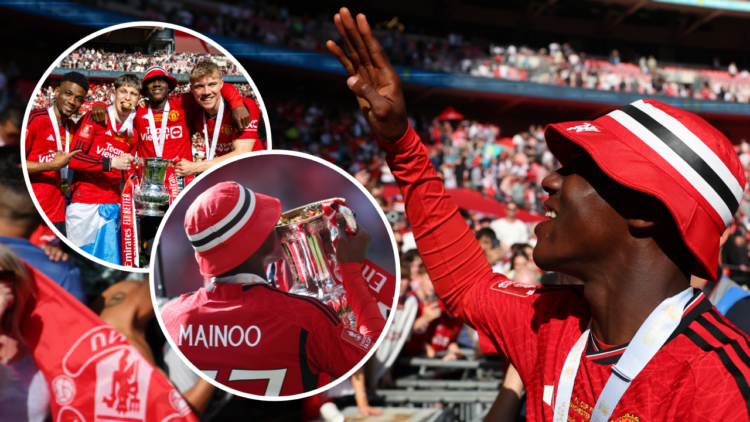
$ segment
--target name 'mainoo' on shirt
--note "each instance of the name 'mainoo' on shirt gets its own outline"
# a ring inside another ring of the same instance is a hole
[[[259,327],[252,325],[246,328],[236,325],[229,327],[227,324],[222,327],[218,325],[208,325],[206,329],[203,325],[197,325],[189,324],[186,329],[184,325],[180,324],[180,333],[178,341],[178,346],[183,346],[183,341],[185,341],[185,345],[193,347],[202,345],[206,348],[213,347],[241,347],[245,345],[251,347],[255,347],[261,341],[261,331]]]

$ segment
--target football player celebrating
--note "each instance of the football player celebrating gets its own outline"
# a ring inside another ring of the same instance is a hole
[[[135,107],[140,97],[141,83],[135,75],[123,74],[115,82],[115,103],[107,109],[109,117],[106,126],[95,123],[90,113],[85,116],[74,138],[74,147],[82,151],[71,160],[70,167],[76,170],[72,185],[71,202],[67,209],[66,217],[67,235],[68,239],[83,250],[104,261],[119,265],[121,261],[121,245],[119,221],[120,209],[121,181],[124,173],[130,169],[137,146],[138,132],[134,129]]]
[[[87,78],[79,72],[69,72],[63,76],[59,86],[55,90],[56,99],[50,108],[34,110],[30,113],[25,136],[26,165],[32,188],[39,204],[49,220],[61,234],[66,235],[65,220],[65,192],[69,187],[67,174],[61,175],[61,170],[66,169],[71,159],[79,150],[71,150],[72,136],[76,131],[76,123],[69,117],[75,114],[84,102],[89,86]]]
[[[206,160],[201,162],[193,162],[184,159],[177,163],[175,170],[178,176],[186,176],[203,172],[225,160],[238,155],[254,151],[264,150],[265,148],[258,136],[258,126],[261,120],[261,111],[252,98],[241,97],[250,116],[250,122],[241,129],[235,129],[228,122],[230,117],[224,101],[220,95],[226,85],[221,77],[220,69],[217,64],[209,61],[203,61],[195,66],[190,73],[191,91],[198,104],[202,107],[203,111],[194,114],[192,120],[192,127],[195,132],[203,134],[206,147]]]
[[[234,182],[218,183],[198,196],[188,209],[185,219],[185,228],[203,276],[212,279],[208,287],[182,297],[166,306],[161,315],[170,337],[188,360],[210,377],[233,389],[261,396],[287,396],[317,389],[319,375],[324,374],[338,378],[354,367],[368,352],[383,329],[385,322],[361,272],[370,237],[361,225],[353,236],[346,235],[343,215],[336,215],[339,231],[337,259],[348,299],[357,322],[358,332],[346,327],[332,308],[312,298],[289,294],[270,285],[264,267],[282,258],[282,244],[275,227],[282,213],[281,202],[277,199],[256,193]]]
[[[146,107],[137,107],[134,127],[139,136],[137,151],[139,157],[151,157],[192,161],[191,142],[192,127],[190,123],[193,116],[201,109],[192,93],[170,94],[177,85],[177,80],[162,67],[156,66],[147,69],[142,81],[141,95],[147,98]],[[233,124],[238,128],[244,128],[251,123],[251,117],[241,95],[233,85],[225,84],[220,88],[221,96],[229,103]],[[92,118],[99,123],[105,123],[107,116],[105,105],[99,103],[92,108]]]
[[[700,291],[689,286],[691,274],[715,281],[718,272],[719,238],[739,207],[746,178],[736,153],[725,136],[702,119],[680,109],[651,100],[641,100],[591,122],[577,122],[549,125],[545,133],[548,147],[564,166],[544,179],[549,220],[536,226],[537,243],[533,258],[541,269],[569,274],[584,281],[584,286],[554,286],[537,288],[517,284],[492,271],[478,243],[430,163],[428,152],[408,122],[400,80],[362,14],[355,19],[344,7],[333,19],[349,53],[328,40],[327,46],[349,73],[348,85],[355,95],[372,131],[387,154],[387,161],[400,186],[421,256],[437,292],[450,312],[477,329],[484,353],[503,353],[518,370],[528,395],[527,415],[529,421],[750,421],[750,339],[723,318]]]

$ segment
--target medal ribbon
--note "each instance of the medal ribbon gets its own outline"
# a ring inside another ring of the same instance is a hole
[[[49,116],[52,124],[52,128],[55,136],[57,147],[57,151],[63,151],[63,148],[57,120],[53,107],[48,107],[47,110]],[[64,152],[69,153],[70,144],[70,140],[69,127],[67,120],[64,124],[65,130],[65,145]],[[61,169],[61,175],[63,179],[67,179],[68,166],[66,166]]]
[[[129,136],[133,137],[133,121],[136,113],[135,108],[131,111],[128,117],[125,121],[121,126],[119,130],[117,128],[117,119],[116,121],[114,106],[109,106],[107,109],[110,119],[111,124],[113,129],[116,133],[123,133],[126,129]]]
[[[215,152],[221,130],[221,125],[223,117],[224,111],[224,103],[222,98],[219,103],[219,108],[211,141],[211,143],[209,143],[208,129],[206,117],[206,112],[203,113],[204,133],[204,137],[206,148],[206,161],[214,160]]]
[[[154,116],[150,104],[148,106],[147,116],[154,146],[155,154],[157,158],[162,158],[164,144],[165,142],[168,117],[170,109],[169,99],[167,100],[162,113],[161,130],[157,135]]]
[[[649,316],[639,329],[616,365],[612,366],[612,373],[609,378],[597,401],[590,422],[607,422],[632,381],[650,361],[680,324],[684,308],[693,296],[693,287],[686,290],[663,301]],[[566,422],[568,418],[569,407],[574,383],[590,331],[591,323],[581,336],[570,351],[563,366],[558,384],[558,389],[554,404],[554,422]]]

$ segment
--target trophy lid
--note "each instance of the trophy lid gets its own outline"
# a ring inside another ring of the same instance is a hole
[[[302,206],[282,213],[280,218],[275,227],[284,227],[295,224],[307,222],[318,218],[323,215],[322,204],[328,201],[338,200],[345,201],[345,198],[339,198],[332,198],[326,199]]]

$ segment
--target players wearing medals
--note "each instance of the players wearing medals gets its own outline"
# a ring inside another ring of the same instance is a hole
[[[122,259],[119,217],[120,211],[121,181],[130,169],[137,146],[138,133],[134,128],[135,108],[140,96],[141,83],[135,75],[123,74],[115,82],[115,103],[107,109],[109,118],[105,125],[96,124],[89,112],[84,118],[74,139],[74,147],[83,151],[71,161],[70,167],[76,171],[71,190],[71,203],[68,207],[66,216],[67,236],[69,240],[86,252],[107,262],[120,265]]]
[[[536,226],[537,244],[533,257],[539,268],[570,274],[584,281],[584,287],[552,286],[536,288],[517,284],[492,271],[480,247],[430,163],[428,152],[415,131],[409,126],[400,80],[362,14],[355,20],[344,7],[333,19],[350,55],[330,40],[326,45],[349,73],[347,84],[354,93],[400,187],[421,255],[436,291],[449,311],[477,329],[484,353],[506,355],[518,371],[528,394],[527,419],[531,421],[750,421],[750,339],[720,315],[701,291],[690,287],[691,275],[716,281],[720,238],[738,209],[746,180],[738,158],[727,138],[700,117],[653,100],[641,100],[595,120],[548,125],[545,134],[550,150],[564,166],[544,179],[542,186],[551,195],[545,203],[550,219]]]
[[[192,119],[192,128],[194,132],[202,134],[206,151],[206,160],[201,162],[190,162],[184,159],[176,165],[176,175],[185,176],[201,173],[227,159],[248,152],[264,150],[265,148],[258,136],[258,126],[262,120],[260,110],[255,101],[249,98],[242,98],[244,105],[250,116],[249,122],[241,129],[234,128],[230,121],[230,114],[226,103],[219,94],[227,84],[222,80],[219,66],[212,62],[204,61],[195,66],[190,73],[191,91],[196,101],[202,108],[202,112],[195,113]]]
[[[270,285],[265,270],[266,265],[279,261],[283,255],[280,237],[275,227],[282,212],[281,202],[277,199],[256,193],[234,182],[224,182],[216,185],[201,194],[190,206],[185,217],[185,228],[203,276],[211,279],[211,284],[193,293],[184,295],[163,309],[161,316],[170,337],[185,357],[208,376],[231,388],[251,394],[270,396],[287,396],[317,389],[320,374],[339,378],[349,371],[370,351],[386,323],[362,273],[362,266],[369,243],[368,233],[360,226],[353,237],[345,233],[343,215],[337,215],[339,230],[337,258],[347,296],[357,321],[357,331],[344,325],[332,308],[312,298],[289,294]]]
[[[32,111],[29,116],[25,137],[26,164],[32,188],[39,204],[49,220],[65,236],[65,192],[68,188],[68,179],[61,176],[61,170],[66,168],[71,158],[79,151],[71,148],[72,138],[76,131],[77,125],[70,117],[76,113],[83,103],[89,87],[88,79],[79,72],[70,72],[65,74],[55,91],[56,99],[51,107]]]

